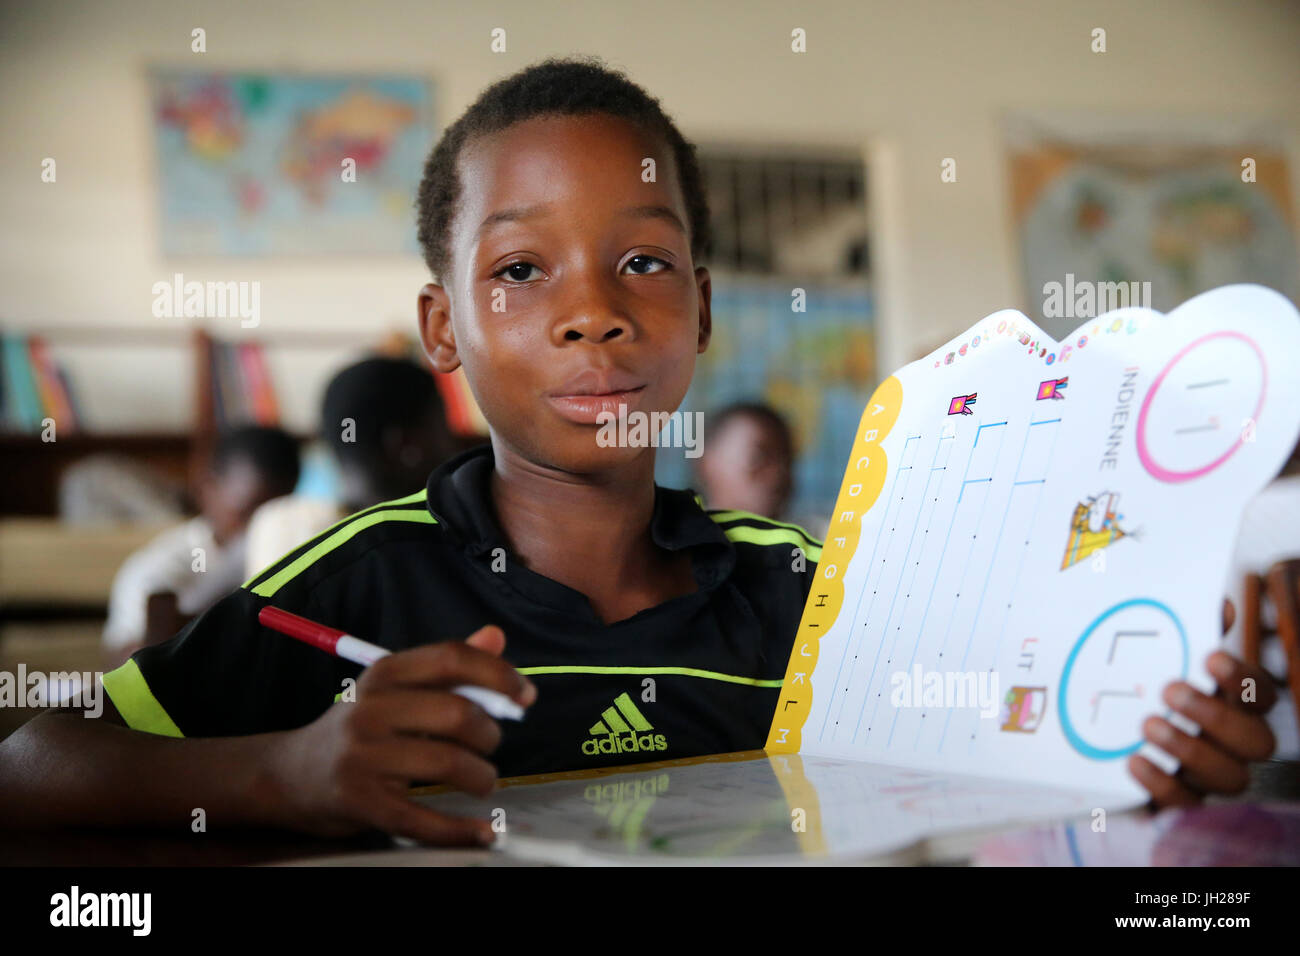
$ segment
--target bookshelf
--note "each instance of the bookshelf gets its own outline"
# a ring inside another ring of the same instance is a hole
[[[61,435],[56,442],[42,442],[39,435],[8,432],[0,434],[0,470],[5,476],[2,514],[6,516],[55,516],[58,512],[58,485],[63,472],[72,464],[92,454],[112,452],[124,455],[145,464],[178,484],[186,483],[189,475],[192,441],[190,434],[161,432],[133,432],[97,434],[83,432]]]
[[[7,420],[0,428],[0,474],[5,475],[0,503],[0,516],[57,516],[59,479],[68,466],[92,453],[112,452],[127,456],[188,487],[210,453],[223,422],[239,421],[279,423],[279,406],[275,399],[275,386],[263,361],[260,368],[266,377],[261,398],[261,417],[243,414],[254,407],[253,401],[232,402],[228,394],[223,409],[217,388],[223,367],[217,357],[225,350],[244,348],[240,355],[247,362],[248,345],[257,350],[347,351],[357,358],[372,353],[401,354],[407,343],[400,332],[368,329],[262,329],[253,334],[219,335],[206,328],[111,327],[69,324],[50,324],[35,328],[6,328],[5,335],[35,337],[53,353],[69,348],[101,349],[108,358],[114,350],[146,347],[176,349],[180,363],[189,352],[192,424],[187,430],[142,429],[95,432],[82,426],[70,429],[59,426],[57,442],[43,442],[38,431],[15,431]],[[289,429],[303,442],[313,435],[300,429]],[[76,380],[69,385],[75,398]]]

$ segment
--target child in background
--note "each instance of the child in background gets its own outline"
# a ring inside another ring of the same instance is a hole
[[[706,505],[712,508],[752,512],[773,519],[783,519],[793,488],[794,441],[789,425],[775,409],[759,403],[736,403],[710,415],[697,468]]]
[[[440,373],[462,368],[491,430],[491,445],[464,453],[432,472],[424,490],[368,509],[304,544],[223,599],[168,643],[141,651],[103,681],[111,701],[98,721],[70,712],[42,714],[0,745],[0,822],[188,825],[193,807],[204,806],[210,827],[252,823],[339,835],[373,827],[433,844],[491,843],[491,821],[447,816],[408,799],[409,785],[432,781],[484,797],[504,775],[624,764],[762,747],[820,550],[803,530],[752,516],[705,512],[690,494],[654,485],[654,447],[607,447],[596,440],[605,412],[668,414],[679,407],[711,334],[711,281],[699,261],[708,245],[708,207],[694,150],[647,92],[597,62],[545,61],[494,84],[445,132],[428,160],[418,199],[420,242],[435,281],[419,291],[417,318],[425,350]],[[1155,715],[1144,726],[1148,738],[1183,761],[1175,778],[1134,754],[1129,767],[1160,805],[1245,786],[1247,761],[1267,757],[1273,742],[1260,714],[1272,703],[1263,680],[1259,703],[1240,703],[1244,664],[1219,652],[1208,663],[1226,696],[1212,698],[1179,681],[1166,688],[1166,702],[1205,729],[1195,738]],[[364,670],[259,626],[258,611],[276,605],[394,650]],[[522,722],[503,725],[452,690],[463,683],[491,688],[529,709]]]
[[[401,357],[371,357],[342,369],[329,381],[322,400],[320,435],[330,448],[335,484],[331,498],[297,493],[269,501],[256,510],[248,529],[244,579],[253,575],[302,542],[350,514],[419,490],[435,467],[453,454],[457,446],[447,424],[443,403],[429,369]]]
[[[823,537],[829,522],[826,515],[791,515],[787,513],[794,487],[795,442],[792,430],[783,415],[768,404],[743,402],[724,407],[709,417],[701,455],[695,466],[705,504],[712,509],[749,512],[776,520],[791,521],[811,531],[815,537]]]
[[[165,592],[175,593],[179,612],[187,618],[200,613],[225,594],[239,587],[243,579],[245,531],[253,511],[268,500],[291,493],[299,477],[299,457],[296,439],[279,428],[260,426],[238,427],[221,435],[195,491],[200,515],[162,533],[127,558],[114,578],[103,636],[104,653],[117,665],[146,642],[146,606],[150,595]],[[201,553],[201,571],[195,569]]]
[[[827,515],[791,515],[787,512],[794,488],[795,441],[792,431],[784,416],[770,405],[746,402],[729,405],[709,416],[701,455],[696,464],[705,505],[711,509],[752,513],[775,520],[790,521],[810,531],[817,538],[823,537],[829,523]]]

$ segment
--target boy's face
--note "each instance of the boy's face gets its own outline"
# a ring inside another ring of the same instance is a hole
[[[601,114],[533,119],[469,144],[460,157],[461,200],[451,230],[452,274],[422,290],[419,302],[422,339],[436,369],[449,372],[461,364],[498,445],[537,464],[579,474],[601,471],[654,453],[652,448],[601,447],[597,440],[601,411],[672,412],[681,404],[693,375],[695,356],[707,347],[710,333],[710,284],[707,270],[694,267],[687,228],[688,216],[670,150],[625,120]],[[642,181],[647,157],[655,161],[655,181]]]
[[[292,489],[277,488],[270,484],[257,466],[245,457],[235,457],[216,472],[208,472],[200,481],[197,496],[200,512],[211,524],[216,542],[223,545],[245,530],[254,512],[260,505],[277,496],[289,493]]]
[[[706,452],[699,462],[700,476],[707,506],[711,508],[744,510],[772,518],[780,518],[792,491],[792,461],[782,439],[768,423],[749,414],[740,414],[730,418],[710,436]]]

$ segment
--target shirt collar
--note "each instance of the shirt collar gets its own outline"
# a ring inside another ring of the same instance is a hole
[[[483,444],[458,455],[432,471],[427,483],[427,508],[452,540],[470,556],[481,557],[498,548],[509,550],[504,534],[498,524],[490,490],[490,479],[495,464],[491,445]],[[654,506],[650,528],[652,539],[658,546],[671,551],[689,549],[696,581],[701,591],[711,590],[725,580],[735,565],[736,556],[734,547],[721,528],[703,509],[693,490],[670,489],[656,484]],[[508,562],[508,567],[518,566],[518,562]]]

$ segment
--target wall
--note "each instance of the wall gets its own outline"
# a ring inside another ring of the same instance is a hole
[[[4,4],[0,69],[0,320],[23,327],[58,321],[137,327],[163,322],[150,316],[151,284],[175,271],[210,277],[216,270],[262,281],[263,324],[370,329],[412,324],[415,293],[426,277],[417,259],[218,262],[161,260],[157,251],[152,149],[144,73],[147,64],[190,64],[222,68],[428,71],[436,81],[440,123],[453,118],[492,80],[548,54],[599,53],[658,96],[689,138],[871,145],[877,165],[872,169],[884,362],[891,367],[996,308],[1021,304],[1016,250],[1007,220],[1000,118],[1012,109],[1231,118],[1264,129],[1300,130],[1300,5],[1280,2],[1093,2],[1079,8],[1057,3],[908,2],[721,3],[502,2],[487,6],[390,0],[256,3],[143,1]],[[186,424],[190,366],[179,349],[60,349],[100,427]],[[303,386],[284,396],[290,421],[309,426],[320,368],[302,366]],[[190,29],[205,27],[209,51],[202,58],[189,52]],[[808,54],[792,55],[788,36],[795,26],[808,30]],[[1096,25],[1108,30],[1108,53],[1091,54],[1088,35]],[[58,159],[58,184],[40,183],[40,161],[47,155]],[[939,162],[948,155],[958,160],[958,183],[940,183]],[[507,29],[509,52],[489,53],[489,30]],[[272,356],[276,372],[304,359]]]

